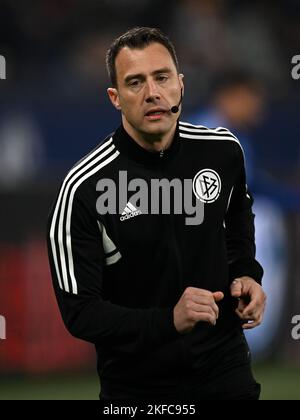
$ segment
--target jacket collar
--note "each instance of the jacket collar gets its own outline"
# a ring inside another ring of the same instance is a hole
[[[170,146],[162,152],[159,151],[155,152],[149,151],[144,148],[137,143],[126,131],[122,125],[117,129],[113,136],[113,140],[118,150],[129,158],[141,164],[148,164],[152,165],[165,163],[168,161],[172,160],[174,156],[178,153],[180,145],[179,130],[179,126],[177,121],[177,126],[173,140]]]

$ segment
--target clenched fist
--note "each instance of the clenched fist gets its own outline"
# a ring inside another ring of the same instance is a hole
[[[219,315],[219,309],[216,303],[223,299],[224,295],[221,291],[211,292],[207,290],[193,287],[186,288],[175,307],[173,312],[174,316],[174,323],[175,327],[179,333],[186,333],[192,330],[196,324],[200,321],[206,322],[212,325],[215,325]]]

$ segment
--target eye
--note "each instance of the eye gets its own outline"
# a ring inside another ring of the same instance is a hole
[[[159,82],[163,83],[166,82],[168,79],[168,75],[164,74],[161,74],[157,76],[158,83]]]
[[[141,80],[135,79],[134,79],[129,82],[129,86],[134,88],[139,86],[141,82],[139,81]]]

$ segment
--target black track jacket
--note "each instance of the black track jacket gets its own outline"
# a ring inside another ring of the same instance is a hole
[[[234,311],[237,302],[230,297],[229,286],[233,279],[245,275],[250,276],[260,283],[263,271],[255,257],[253,202],[246,185],[243,152],[238,140],[231,132],[221,127],[214,129],[178,122],[175,137],[170,147],[163,152],[151,153],[142,148],[120,127],[94,150],[73,167],[64,180],[49,219],[48,234],[49,255],[54,287],[62,317],[70,333],[79,338],[95,344],[98,356],[98,370],[103,390],[115,382],[124,387],[132,385],[138,387],[171,385],[185,377],[198,377],[204,374],[203,368],[211,353],[220,356],[232,343],[233,337],[241,337],[241,323]],[[225,298],[219,303],[220,315],[215,328],[201,321],[189,334],[179,334],[173,324],[173,309],[187,286],[225,292]],[[160,198],[156,195],[155,186],[161,180],[164,185]],[[197,218],[190,210],[198,205],[200,210]],[[107,204],[109,213],[101,214]],[[126,190],[132,180],[131,191]],[[138,195],[143,190],[142,200]]]

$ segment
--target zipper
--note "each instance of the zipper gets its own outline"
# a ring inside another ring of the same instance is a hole
[[[167,237],[169,245],[172,251],[172,265],[176,267],[180,284],[177,284],[178,289],[183,291],[183,272],[181,254],[176,236],[176,232],[175,219],[174,214],[164,215],[161,214],[160,217],[162,218],[163,226],[163,231]],[[179,345],[180,347],[180,357],[182,361],[184,368],[187,369],[190,367],[189,359],[190,361],[190,355],[187,350],[187,345],[184,339],[182,338]],[[165,160],[164,156],[165,154],[165,150],[159,150],[160,163],[159,168],[160,174],[160,178],[165,178],[169,179],[168,174],[168,166],[169,162]],[[180,372],[178,375],[179,380],[182,381]]]

